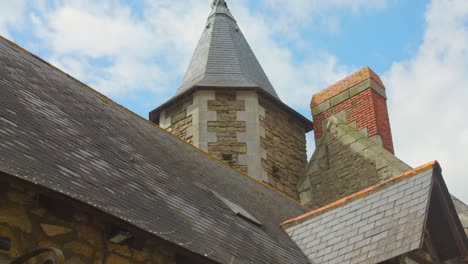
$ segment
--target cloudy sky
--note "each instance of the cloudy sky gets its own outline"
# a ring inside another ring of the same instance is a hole
[[[381,75],[387,88],[389,110],[397,156],[414,167],[436,159],[442,164],[444,176],[451,192],[468,202],[468,174],[464,168],[468,160],[468,0],[420,0],[416,1],[384,0],[227,0],[232,12],[281,98],[298,111],[310,117],[309,101],[312,95],[356,70],[368,65]],[[174,95],[204,26],[212,0],[67,0],[0,0],[0,34],[38,55],[137,113],[147,118],[148,112]],[[313,134],[309,134],[309,152],[313,151]]]

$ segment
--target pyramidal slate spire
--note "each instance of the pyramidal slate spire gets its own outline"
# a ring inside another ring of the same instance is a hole
[[[211,6],[212,8],[203,32],[194,53],[181,85],[176,94],[181,94],[195,87],[201,87],[224,88],[230,87],[235,88],[259,88],[278,99],[278,96],[252,50],[238,26],[236,21],[232,15],[225,0],[214,0]]]

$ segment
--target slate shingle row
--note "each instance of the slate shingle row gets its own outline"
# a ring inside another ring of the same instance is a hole
[[[352,263],[377,263],[416,249],[420,247],[424,226],[425,216],[428,208],[432,179],[432,170],[426,170],[413,177],[402,180],[383,189],[321,214],[295,226],[285,229],[288,233],[313,262],[328,264],[339,263],[343,264]]]

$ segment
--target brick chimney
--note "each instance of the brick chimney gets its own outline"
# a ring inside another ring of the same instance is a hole
[[[340,112],[344,111],[348,123],[356,122],[357,129],[367,134],[368,137],[376,140],[386,149],[394,155],[394,150],[390,125],[387,108],[385,88],[379,76],[368,67],[365,67],[312,97],[311,107],[314,123],[314,130],[316,143],[321,138],[323,130],[323,121],[332,116]]]

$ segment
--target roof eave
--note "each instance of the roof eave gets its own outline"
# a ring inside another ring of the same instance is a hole
[[[182,93],[178,94],[150,112],[149,115],[150,120],[152,116],[157,116],[166,108],[178,100],[189,96],[195,92],[199,90],[211,90],[209,89],[219,90],[224,88],[229,89],[236,88],[236,90],[252,90],[266,97],[272,101],[276,104],[284,109],[298,119],[304,126],[306,133],[307,133],[313,130],[313,122],[287,105],[279,99],[265,91],[261,88],[257,86],[230,87],[225,87],[205,86],[196,86],[188,89]]]

